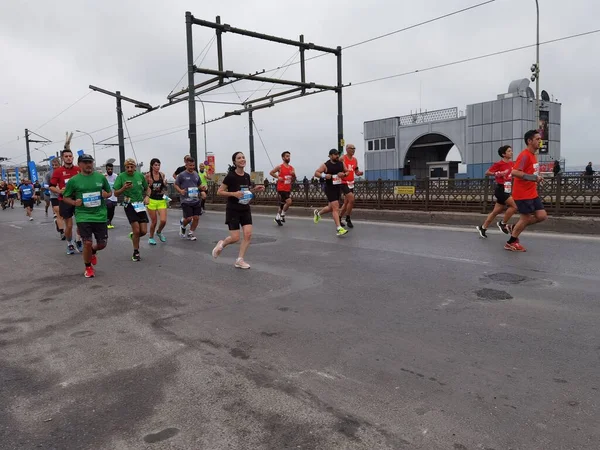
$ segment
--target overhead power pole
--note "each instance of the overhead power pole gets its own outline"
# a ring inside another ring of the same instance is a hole
[[[255,160],[254,145],[253,122],[253,112],[254,111],[250,110],[248,115],[249,123],[249,152],[251,172],[255,172]]]
[[[32,177],[30,165],[31,160],[30,153],[30,143],[48,143],[52,142],[48,139],[35,133],[25,129],[26,152],[27,160],[27,167],[28,177],[31,181],[31,175]],[[45,140],[34,140],[29,138],[30,134],[37,136],[41,138]]]

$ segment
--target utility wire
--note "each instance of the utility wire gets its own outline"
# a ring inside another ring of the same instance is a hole
[[[35,131],[39,130],[40,129],[61,115],[72,107],[78,103],[93,92],[94,91],[90,91],[84,95],[76,101],[69,106],[53,117],[34,130]]]
[[[206,45],[195,60],[194,61],[194,65],[196,62],[205,51],[206,49],[206,53],[200,63],[200,66],[208,54],[209,49],[210,50],[209,46],[212,46],[213,43],[216,38],[216,34]],[[186,71],[179,80],[173,88],[169,93],[168,95],[172,94],[179,84],[185,77],[188,73],[187,71]]]
[[[248,96],[244,102],[244,103],[249,102],[247,101],[267,83],[263,81],[255,91]],[[298,53],[296,49],[293,54],[282,64],[285,65],[289,63],[294,60]],[[279,77],[280,80],[290,66],[288,65],[283,72]],[[276,86],[274,82],[271,91],[274,86]]]
[[[128,138],[132,149],[133,155],[137,163],[139,164],[139,161],[136,154],[133,144],[133,142],[129,133],[128,127],[127,125],[127,121],[124,121],[124,123]]]

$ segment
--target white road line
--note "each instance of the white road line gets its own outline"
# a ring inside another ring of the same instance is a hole
[[[10,224],[9,226],[13,228],[19,229],[23,229],[24,228],[16,225]]]

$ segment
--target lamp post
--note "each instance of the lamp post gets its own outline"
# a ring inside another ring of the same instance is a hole
[[[207,161],[207,147],[206,126],[206,117],[204,101],[198,98],[197,100],[201,103],[203,111],[203,131],[205,154],[204,161]]]
[[[93,150],[93,154],[94,160],[96,160],[95,147],[95,142],[92,136],[88,133],[84,131],[80,130],[75,130],[75,131],[80,133],[85,134],[90,137],[91,141],[92,139]]]
[[[540,27],[539,23],[540,19],[539,14],[539,4],[538,0],[535,0],[536,2],[537,31],[536,32],[536,63],[531,69],[533,73],[531,79],[536,81],[536,124],[535,129],[539,129],[540,97],[539,86],[540,64],[540,56],[539,52],[540,40]]]

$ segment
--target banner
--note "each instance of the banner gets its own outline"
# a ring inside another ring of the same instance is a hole
[[[78,156],[82,156],[84,154],[84,150],[82,149],[80,150],[78,150],[77,153]]]
[[[38,180],[38,176],[37,171],[36,164],[34,161],[30,161],[29,164],[29,171],[31,175],[31,177],[30,181],[33,183],[34,183]]]
[[[2,167],[1,172],[1,178],[3,181],[7,181],[7,179],[6,172],[4,167]]]
[[[539,111],[539,125],[538,129],[541,136],[541,139],[539,153],[542,154],[548,154],[549,126],[549,111]]]
[[[214,154],[210,154],[210,152],[207,156],[207,164],[206,164],[208,167],[208,174],[211,175],[215,173],[215,158]]]
[[[15,167],[15,171],[16,183],[14,184],[18,185],[20,184],[19,169],[18,167]]]

